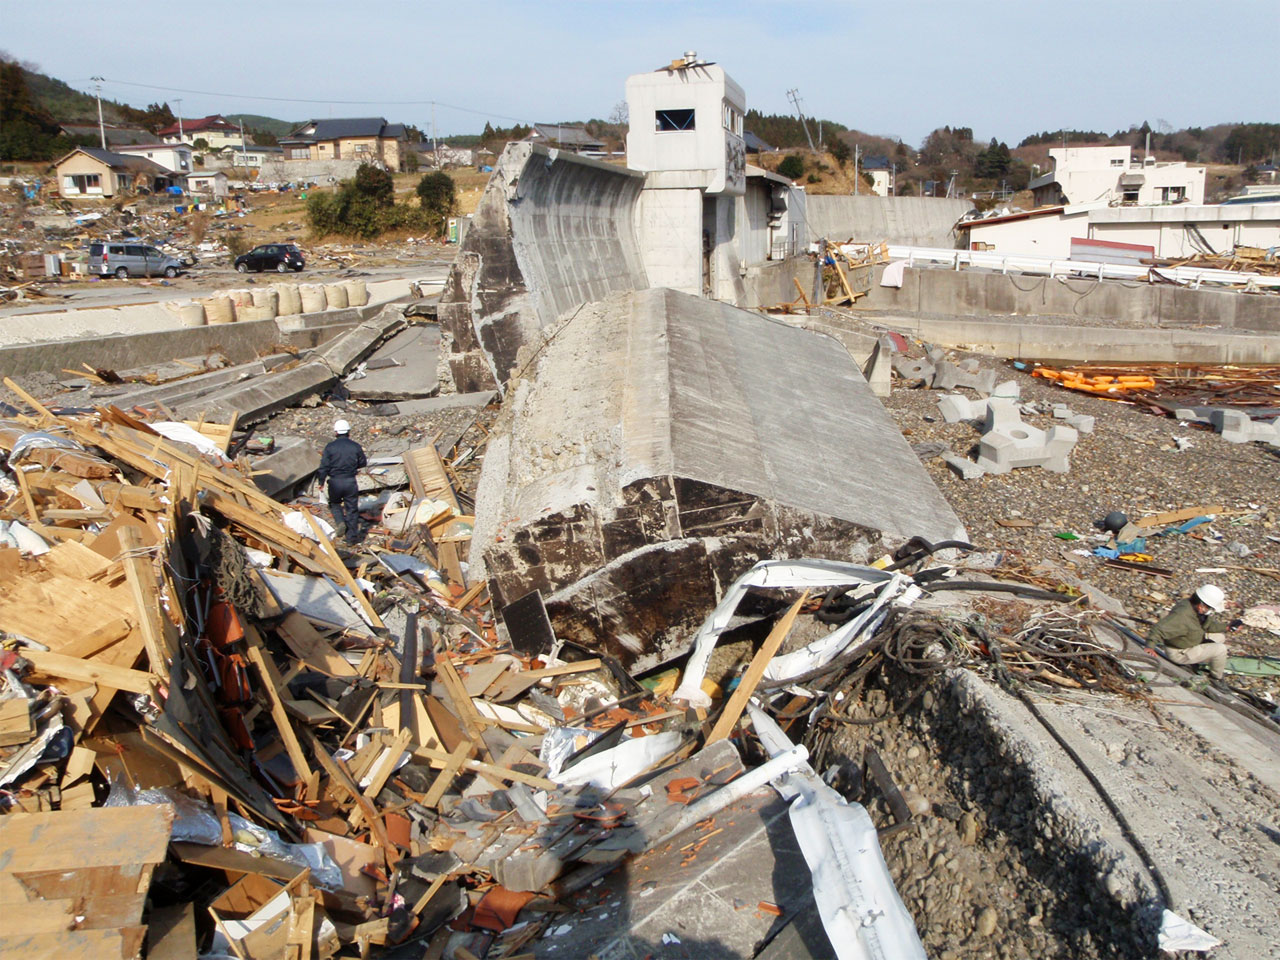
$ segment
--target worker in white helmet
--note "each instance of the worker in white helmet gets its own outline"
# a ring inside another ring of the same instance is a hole
[[[1225,612],[1226,602],[1224,591],[1216,585],[1206,584],[1197,588],[1190,597],[1179,600],[1152,629],[1149,635],[1150,642],[1164,644],[1168,658],[1173,662],[1184,665],[1207,663],[1212,677],[1220,681],[1224,675],[1228,654],[1225,638],[1228,625],[1214,615]]]
[[[328,502],[333,515],[338,535],[344,535],[347,542],[353,544],[360,542],[363,537],[358,509],[358,487],[356,479],[357,471],[367,465],[367,458],[361,446],[349,437],[350,425],[345,419],[339,419],[334,424],[335,439],[325,446],[316,476],[321,487],[328,481]]]

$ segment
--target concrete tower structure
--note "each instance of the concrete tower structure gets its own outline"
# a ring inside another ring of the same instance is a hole
[[[720,66],[699,59],[693,51],[664,67],[629,77],[625,83],[630,122],[627,140],[628,167],[647,174],[646,187],[640,199],[637,224],[650,284],[737,303],[745,300],[740,259],[735,244],[737,199],[746,193],[746,153],[742,125],[747,103],[744,91]]]

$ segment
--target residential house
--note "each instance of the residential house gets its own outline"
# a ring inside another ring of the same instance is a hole
[[[174,176],[162,166],[144,157],[102,150],[97,148],[78,147],[54,163],[59,193],[66,198],[110,198],[137,192],[159,192],[173,184]]]
[[[132,144],[141,144],[153,142],[157,136],[144,129],[103,123],[101,130],[97,124],[68,124],[60,127],[62,133],[70,137],[88,137],[100,145],[103,134],[109,148]]]
[[[364,118],[314,119],[302,125],[285,137],[278,138],[284,161],[352,159],[372,163],[392,171],[403,172],[404,158],[407,154],[408,137],[404,124],[390,124],[383,118]]]
[[[1115,247],[1149,248],[1157,258],[1185,258],[1197,253],[1224,254],[1239,246],[1270,248],[1280,242],[1280,203],[1260,195],[1257,202],[1241,204],[1198,204],[1113,206],[1103,203],[1060,206],[1017,212],[961,222],[955,228],[968,236],[968,249],[989,251],[1008,256],[1033,256],[1064,259],[1072,257],[1072,250],[1102,242]]]
[[[191,172],[193,168],[191,147],[183,143],[166,144],[162,143],[147,143],[145,144],[122,146],[116,148],[115,152],[127,155],[144,157],[158,164],[173,173],[184,174]]]
[[[569,150],[576,153],[597,154],[605,152],[605,144],[587,132],[584,127],[549,123],[535,123],[530,134],[523,138],[525,142],[545,145],[552,148]]]
[[[1110,204],[1147,205],[1178,203],[1202,204],[1204,200],[1205,168],[1181,162],[1163,162],[1149,156],[1140,161],[1134,160],[1129,146],[1053,148],[1049,150],[1051,171],[1031,180],[1029,186],[1036,206],[1102,202]]]
[[[886,156],[865,156],[862,161],[861,169],[872,181],[870,191],[873,196],[888,197],[892,189],[892,164]],[[861,183],[858,188],[858,193],[863,192]]]
[[[247,145],[243,147],[226,147],[221,152],[221,158],[232,166],[239,166],[261,168],[265,162],[272,160],[281,160],[284,156],[284,149],[278,146],[263,146]]]
[[[228,178],[225,172],[220,171],[205,171],[192,173],[186,177],[186,191],[193,196],[211,196],[218,200],[228,195]]]
[[[157,134],[164,143],[194,142],[202,138],[212,151],[219,151],[228,146],[242,146],[245,142],[238,125],[231,122],[221,115],[212,115],[201,118],[186,119],[163,128]]]

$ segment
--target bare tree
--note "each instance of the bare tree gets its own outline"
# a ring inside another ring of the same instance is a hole
[[[611,124],[619,126],[625,126],[629,125],[629,110],[627,102],[624,100],[616,103],[611,112],[608,119]]]

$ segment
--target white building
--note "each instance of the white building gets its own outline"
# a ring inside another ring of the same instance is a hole
[[[1240,245],[1267,248],[1280,245],[1280,203],[1257,203],[1249,204],[1141,206],[1076,205],[1035,210],[960,223],[956,229],[968,232],[968,248],[1015,256],[1037,256],[1065,259],[1071,256],[1072,241],[1089,240],[1151,247],[1155,257],[1177,259],[1200,253],[1223,254]]]
[[[865,173],[872,181],[869,190],[870,194],[879,197],[887,197],[891,194],[892,180],[892,165],[888,158],[883,156],[870,156],[865,158],[861,172]],[[858,192],[862,192],[865,184],[858,184]]]
[[[115,152],[124,155],[144,157],[174,173],[185,174],[192,171],[192,148],[185,143],[151,143],[116,147]]]
[[[629,77],[625,85],[631,125],[627,137],[627,166],[649,174],[639,202],[638,219],[646,270],[651,284],[738,303],[743,293],[741,262],[734,246],[738,218],[737,199],[745,195],[747,183],[743,119],[746,108],[745,91],[720,68],[690,52],[663,68]]]
[[[225,198],[229,191],[228,187],[229,181],[225,172],[220,171],[206,171],[192,174],[187,177],[186,186],[187,192],[194,196],[211,196],[217,199]]]
[[[1175,203],[1204,204],[1205,167],[1179,162],[1158,161],[1149,156],[1141,161],[1134,160],[1129,146],[1050,148],[1050,171],[1029,181],[1036,206],[1096,203],[1136,205],[1140,206]]]

